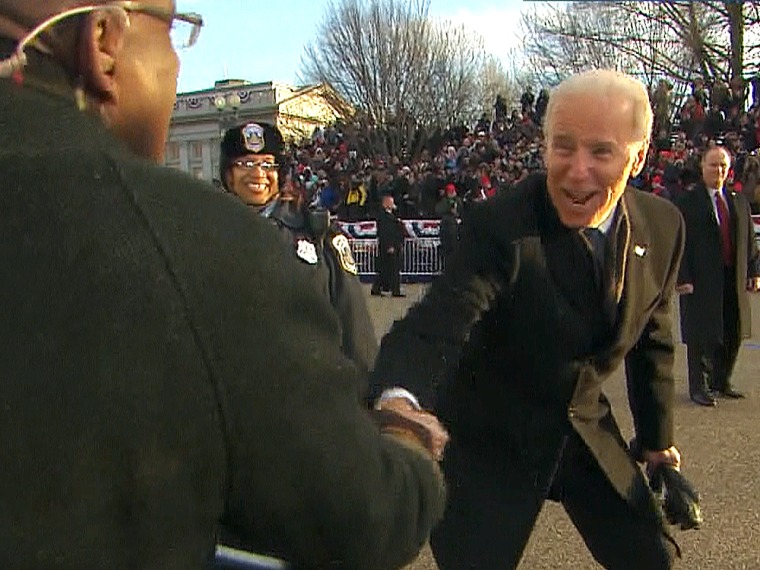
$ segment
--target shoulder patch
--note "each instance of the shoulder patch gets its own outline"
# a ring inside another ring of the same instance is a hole
[[[331,243],[337,254],[340,265],[345,271],[354,275],[358,275],[358,268],[351,251],[349,242],[345,235],[339,234],[332,238]]]
[[[305,262],[313,265],[318,263],[318,257],[316,247],[313,243],[305,239],[299,239],[296,244],[296,255]]]

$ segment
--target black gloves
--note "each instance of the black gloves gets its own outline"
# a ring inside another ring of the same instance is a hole
[[[682,530],[697,529],[703,521],[699,501],[699,494],[690,482],[677,470],[670,465],[660,464],[649,475],[649,484],[656,496],[661,499],[664,512],[670,524],[677,526]]]
[[[650,487],[658,500],[669,523],[678,527],[682,530],[697,529],[703,521],[699,502],[700,498],[698,492],[690,482],[685,478],[681,472],[670,465],[660,464],[652,470],[646,470]],[[636,439],[630,442],[630,451],[635,460],[641,462],[643,461],[642,451]]]

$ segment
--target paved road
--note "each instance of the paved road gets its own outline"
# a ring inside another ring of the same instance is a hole
[[[734,380],[736,387],[747,393],[748,399],[741,401],[722,401],[713,409],[697,407],[687,399],[685,347],[679,344],[676,355],[676,376],[678,384],[676,403],[677,444],[682,453],[684,471],[700,490],[705,523],[699,531],[675,532],[685,556],[676,568],[694,570],[760,570],[760,295],[752,298],[754,337],[746,341],[740,353]],[[559,569],[592,570],[600,568],[588,553],[580,537],[561,507],[553,503],[546,503],[520,565],[520,570],[554,570]],[[368,303],[378,337],[386,332],[394,320],[401,318],[409,306],[424,294],[424,286],[410,285],[406,287],[408,298],[400,299],[370,297],[367,286]],[[627,407],[623,374],[619,370],[607,384],[606,391],[625,436],[632,436],[631,419]],[[437,570],[429,549],[425,549],[418,560],[406,570]]]

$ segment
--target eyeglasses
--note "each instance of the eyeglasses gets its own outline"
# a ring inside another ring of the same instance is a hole
[[[276,163],[268,161],[256,161],[248,159],[244,160],[235,160],[230,164],[234,167],[241,168],[247,170],[251,170],[255,168],[259,168],[263,170],[268,172],[277,169],[280,165]]]
[[[193,46],[196,42],[203,25],[203,19],[198,13],[180,13],[167,10],[154,6],[146,5],[136,1],[130,1],[118,1],[107,4],[109,6],[121,7],[127,12],[143,13],[161,20],[171,25],[171,29],[170,33],[173,46],[177,49],[186,49]]]
[[[27,58],[24,50],[31,43],[37,40],[39,35],[46,30],[65,19],[99,10],[111,8],[120,9],[127,13],[142,13],[160,19],[171,26],[170,35],[173,47],[180,50],[193,46],[196,42],[203,24],[203,18],[198,13],[179,13],[144,4],[138,1],[124,0],[95,5],[85,5],[70,9],[51,16],[40,23],[20,40],[13,54],[4,60],[0,61],[0,77],[9,77],[15,73],[19,72],[27,65]],[[40,45],[42,51],[48,51],[45,47]]]

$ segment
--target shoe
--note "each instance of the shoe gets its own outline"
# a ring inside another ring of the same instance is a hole
[[[371,291],[371,295],[374,296],[381,296],[382,298],[382,293],[379,291],[373,291],[375,290]]]
[[[690,399],[695,403],[699,405],[709,407],[713,407],[717,405],[717,401],[711,394],[699,393],[690,394]]]
[[[393,292],[392,297],[401,298],[405,298],[406,296],[406,294],[402,293],[394,293]]]
[[[723,390],[716,391],[716,394],[721,397],[729,399],[743,399],[746,397],[745,394],[739,391],[734,388],[729,386]]]

